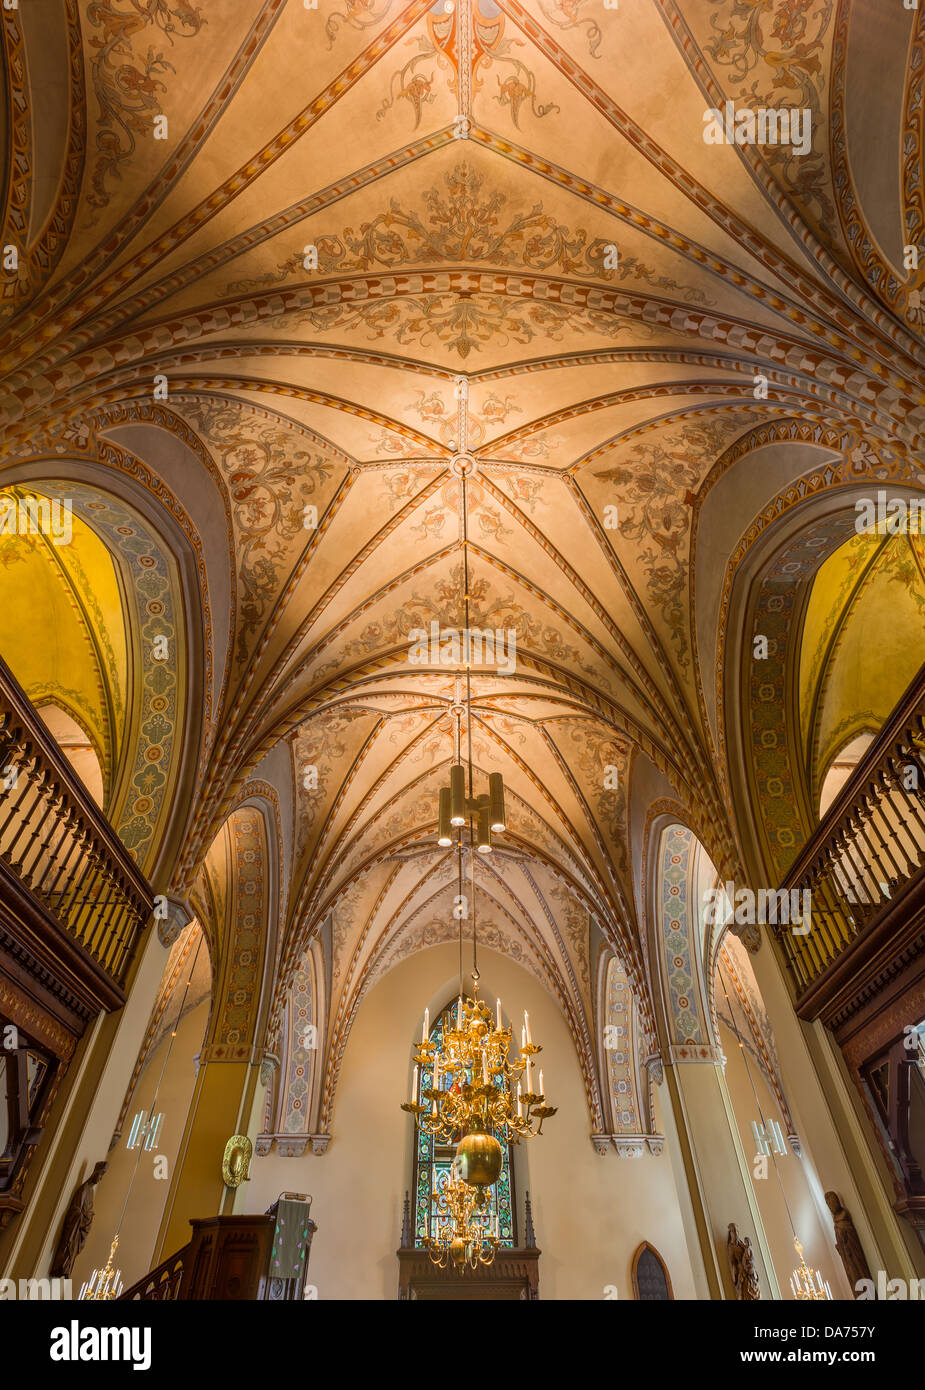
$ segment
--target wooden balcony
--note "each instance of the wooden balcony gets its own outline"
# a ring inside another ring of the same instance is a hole
[[[790,870],[783,889],[811,893],[809,932],[802,934],[791,925],[775,927],[792,980],[797,1014],[806,1021],[820,1020],[831,1030],[871,1121],[871,1137],[882,1156],[894,1192],[893,1211],[925,1233],[925,1056],[917,1029],[925,1017],[925,671],[922,667]]]
[[[13,993],[24,993],[77,1037],[101,1010],[114,1010],[124,1004],[126,976],[153,911],[153,891],[84,787],[5,664],[0,659],[0,971],[13,983]]]
[[[804,936],[780,925],[776,930],[795,989],[797,1014],[809,1020],[821,1017],[833,1027],[864,1000],[864,989],[900,962],[922,961],[925,942],[925,670],[923,666],[793,865],[781,888],[811,893],[811,928]]]

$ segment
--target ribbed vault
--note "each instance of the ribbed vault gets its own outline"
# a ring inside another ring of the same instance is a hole
[[[4,280],[3,409],[6,460],[53,459],[69,449],[127,473],[196,538],[201,608],[187,617],[209,652],[194,697],[205,718],[171,890],[189,895],[218,832],[258,783],[276,796],[283,910],[272,1023],[312,942],[323,938],[332,991],[324,1030],[327,1111],[351,1020],[366,989],[403,955],[446,936],[454,867],[435,846],[436,794],[453,754],[454,670],[409,658],[412,630],[461,624],[460,449],[474,456],[469,513],[472,625],[516,633],[516,669],[478,671],[472,683],[475,775],[501,770],[509,793],[509,832],[479,877],[476,903],[485,934],[537,975],[560,1003],[585,1066],[591,1116],[601,1115],[591,1038],[597,933],[617,952],[654,1038],[638,893],[640,834],[649,807],[630,805],[634,776],[685,807],[721,874],[741,868],[743,828],[732,821],[722,701],[730,572],[758,534],[815,492],[893,477],[918,487],[925,414],[919,271],[902,253],[924,230],[921,81],[925,10],[875,24],[875,0],[648,1],[612,10],[564,0],[320,0],[317,11],[280,0],[162,0],[150,6],[63,0],[54,72],[20,11],[1,12],[13,120],[6,124],[4,244],[16,247],[19,270]],[[810,112],[809,148],[706,143],[703,111],[727,101]],[[873,50],[901,96],[866,106],[864,53]],[[69,116],[40,98],[51,81],[70,86]]]

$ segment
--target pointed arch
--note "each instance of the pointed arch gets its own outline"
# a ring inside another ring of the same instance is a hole
[[[883,447],[877,453],[865,442],[851,437],[840,444],[841,457],[829,455],[819,466],[779,493],[752,523],[729,557],[719,602],[716,706],[721,713],[719,741],[749,878],[758,882],[780,882],[816,823],[818,802],[800,728],[799,705],[800,658],[805,618],[815,577],[834,551],[857,534],[858,504],[873,495],[872,479],[898,497],[921,496],[921,476],[907,459]],[[750,658],[754,636],[767,638],[767,656],[759,661]]]
[[[125,653],[124,690],[113,689],[108,720],[112,730],[104,739],[107,816],[123,843],[150,879],[157,880],[160,866],[171,862],[181,838],[193,793],[198,752],[211,715],[211,692],[203,687],[211,634],[208,597],[202,578],[201,547],[187,514],[162,483],[156,489],[141,462],[109,442],[94,441],[110,463],[117,455],[121,472],[93,456],[80,458],[78,447],[53,455],[38,453],[0,470],[0,481],[5,488],[25,489],[67,510],[101,542],[113,566]],[[101,629],[95,644],[100,660],[112,665],[96,597],[88,590],[73,597],[85,623]],[[61,704],[60,692],[48,685],[26,692],[35,698]]]
[[[656,1249],[648,1241],[644,1241],[637,1249],[634,1254],[631,1273],[634,1298],[638,1301],[672,1301],[674,1297],[669,1273],[666,1264]]]
[[[655,1060],[649,1056],[639,1005],[626,970],[615,953],[603,953],[599,959],[597,1009],[602,1056],[600,1065],[605,1121],[610,1127],[610,1136],[595,1136],[595,1142],[603,1153],[603,1140],[609,1137],[620,1157],[639,1157],[645,1152],[661,1153],[663,1142],[662,1136],[656,1134],[650,1062]]]
[[[268,1008],[268,973],[272,970],[279,872],[276,835],[270,835],[265,807],[255,798],[234,809],[228,816],[209,854],[209,873],[218,889],[214,895],[223,915],[215,926],[216,954],[212,1010],[203,1058],[209,1061],[254,1060]]]

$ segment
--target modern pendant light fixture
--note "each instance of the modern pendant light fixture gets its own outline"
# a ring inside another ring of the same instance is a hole
[[[468,478],[475,462],[464,450],[454,457],[454,466],[459,474],[461,491],[460,506],[463,561],[462,630],[461,652],[465,665],[468,750],[468,783],[457,730],[455,760],[450,769],[449,783],[439,790],[438,829],[438,845],[449,848],[453,842],[453,832],[469,825],[477,853],[491,853],[493,834],[503,833],[506,827],[503,777],[498,771],[488,774],[488,791],[475,796],[472,753],[471,684],[472,647],[470,620],[470,576],[468,546]],[[458,392],[460,401],[459,430],[464,445],[468,430],[468,381],[461,377]]]
[[[156,1148],[159,1139],[164,1117],[162,1112],[147,1112],[143,1110],[135,1114],[126,1144],[126,1149],[131,1150],[143,1144],[144,1149],[149,1152]]]

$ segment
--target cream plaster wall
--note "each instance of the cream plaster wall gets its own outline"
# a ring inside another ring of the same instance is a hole
[[[401,1204],[411,1179],[412,1134],[410,1118],[398,1108],[411,1086],[411,1042],[419,1032],[424,1005],[434,1014],[457,991],[456,954],[453,946],[441,946],[417,953],[390,971],[361,1004],[346,1048],[337,1092],[331,1143],[325,1156],[282,1160],[275,1153],[253,1162],[245,1210],[260,1213],[285,1189],[313,1195],[312,1217],[318,1225],[308,1274],[321,1299],[394,1299],[397,1295]],[[603,1299],[606,1285],[616,1286],[619,1299],[631,1298],[630,1270],[634,1251],[646,1239],[665,1259],[677,1298],[695,1298],[695,1280],[670,1153],[633,1160],[595,1153],[578,1060],[564,1019],[552,997],[531,977],[502,957],[486,950],[480,953],[483,995],[492,1003],[499,993],[506,1016],[519,1025],[524,1007],[529,1011],[534,1038],[541,1043],[546,1092],[560,1112],[546,1123],[542,1137],[528,1142],[526,1160],[540,1259],[540,1297],[546,1299]],[[518,1218],[522,1224],[522,1187]]]
[[[202,1045],[209,1014],[209,996],[186,1009],[180,1022],[174,1021],[185,981],[182,977],[168,1013],[172,1022],[147,1061],[129,1105],[121,1138],[108,1155],[109,1166],[98,1188],[94,1203],[95,1217],[84,1248],[76,1260],[72,1277],[76,1292],[93,1269],[104,1265],[125,1205],[116,1262],[127,1289],[154,1266],[153,1251],[197,1075],[194,1060]],[[126,1149],[133,1116],[141,1109],[149,1113],[156,1093],[158,1111],[164,1115],[159,1141],[153,1152]],[[171,1046],[171,1031],[175,1025],[176,1035]],[[166,1161],[155,1165],[157,1156]]]
[[[86,1039],[83,1054],[72,1062],[65,1099],[53,1109],[54,1124],[47,1136],[48,1150],[32,1186],[27,1183],[28,1210],[6,1233],[9,1242],[0,1258],[4,1277],[46,1277],[68,1205],[75,1188],[89,1176],[96,1162],[107,1157],[107,1150],[141,1045],[168,955],[154,930],[148,930],[126,1005],[118,1012],[100,1015]]]
[[[831,1218],[825,1226],[813,1193],[822,1191],[808,1154],[801,1159],[788,1148],[787,1156],[775,1156],[776,1163],[768,1158],[766,1178],[758,1176],[763,1168],[757,1164],[751,1120],[757,1120],[759,1102],[765,1119],[777,1120],[786,1136],[787,1128],[776,1099],[753,1057],[748,1058],[748,1071],[738,1041],[724,1024],[720,1023],[720,1043],[726,1058],[725,1076],[740,1138],[752,1170],[752,1183],[783,1299],[791,1299],[790,1277],[798,1262],[790,1224],[791,1220],[802,1243],[807,1264],[821,1271],[836,1299],[848,1299],[852,1296],[839,1258],[834,1250]]]

